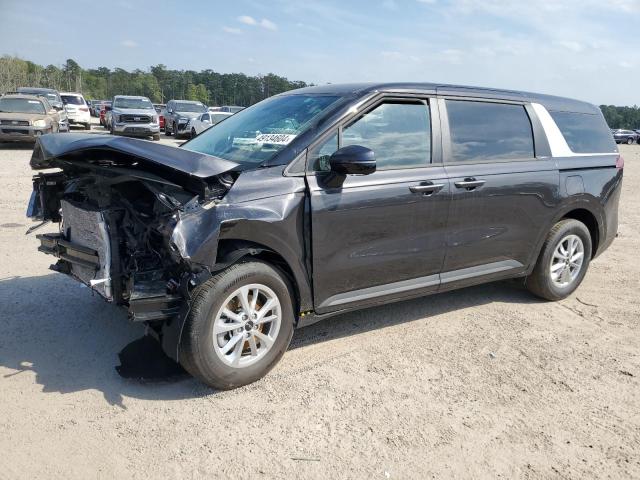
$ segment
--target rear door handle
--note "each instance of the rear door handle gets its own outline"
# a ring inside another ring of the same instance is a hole
[[[436,192],[440,190],[444,187],[444,184],[436,184],[429,182],[424,182],[418,185],[413,185],[408,188],[413,193],[422,193],[428,195]]]
[[[454,185],[458,188],[464,188],[468,190],[471,190],[481,186],[485,184],[485,180],[477,180],[474,178],[466,178],[462,181],[460,181],[454,182]]]

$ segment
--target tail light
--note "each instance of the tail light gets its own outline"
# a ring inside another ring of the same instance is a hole
[[[622,155],[618,155],[616,162],[616,169],[623,169],[624,167],[624,159]]]

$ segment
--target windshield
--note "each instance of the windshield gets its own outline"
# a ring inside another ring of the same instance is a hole
[[[2,98],[0,101],[0,111],[10,113],[46,114],[45,109],[41,101],[16,98]]]
[[[85,105],[85,103],[81,96],[74,95],[61,95],[62,100],[65,105],[69,104],[74,105]]]
[[[153,109],[153,104],[148,99],[144,98],[116,98],[112,108],[131,109]]]
[[[22,93],[34,95],[47,99],[52,105],[61,103],[61,100],[59,96],[56,92],[46,92],[34,90],[22,89],[18,89],[19,92]]]
[[[327,109],[341,98],[337,96],[319,95],[287,95],[270,98],[231,116],[187,143],[184,148],[229,160],[245,166],[256,166],[272,158],[299,135],[309,128],[312,123],[320,119]]]
[[[180,112],[202,112],[206,111],[205,106],[201,103],[193,103],[175,102],[175,111]]]

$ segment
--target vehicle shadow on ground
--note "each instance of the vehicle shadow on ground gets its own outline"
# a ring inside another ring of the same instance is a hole
[[[43,386],[43,392],[69,393],[87,390],[99,390],[108,403],[125,408],[124,397],[158,400],[175,400],[205,396],[217,393],[193,379],[165,356],[155,343],[143,340],[144,330],[143,325],[128,323],[124,310],[108,304],[98,296],[76,282],[63,276],[52,274],[36,277],[13,277],[0,279],[0,304],[3,308],[0,330],[0,365],[11,371],[0,374],[0,385],[28,372],[35,374],[35,382]],[[290,349],[308,347],[320,342],[357,335],[367,331],[435,316],[443,313],[493,302],[516,303],[530,303],[538,301],[514,282],[500,282],[386,305],[341,315],[296,331]],[[119,365],[120,375],[115,370]]]

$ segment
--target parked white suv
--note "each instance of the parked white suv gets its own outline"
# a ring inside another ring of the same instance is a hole
[[[215,125],[221,121],[233,115],[233,113],[225,112],[205,112],[200,116],[190,121],[189,123],[191,127],[190,133],[191,137],[195,137],[196,135],[209,128]]]
[[[91,126],[90,113],[87,103],[82,94],[73,92],[62,92],[60,95],[66,111],[68,119],[70,125],[83,125],[85,130],[90,130]]]

